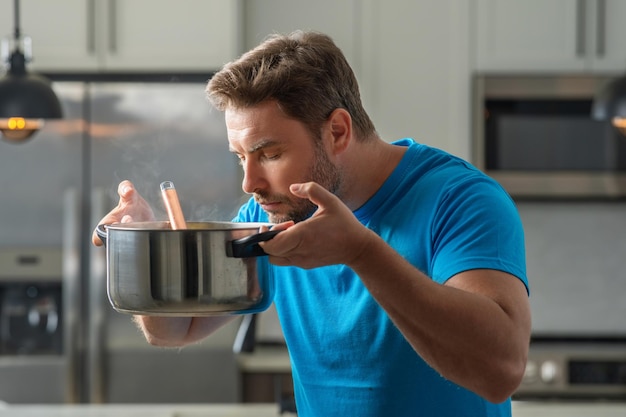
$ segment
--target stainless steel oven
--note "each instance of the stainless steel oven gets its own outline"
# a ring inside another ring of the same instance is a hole
[[[620,200],[521,200],[516,202],[525,230],[527,268],[530,290],[529,298],[532,315],[532,335],[525,377],[516,394],[517,398],[619,399],[626,401],[626,254],[626,201]]]
[[[523,381],[515,395],[516,399],[587,399],[618,400],[622,401],[626,399],[626,341],[617,338],[593,339],[585,339],[550,338],[546,339],[535,339],[532,345]]]
[[[8,248],[2,247],[0,254],[0,401],[11,403],[60,403],[66,400],[66,386],[68,378],[69,351],[63,342],[68,330],[64,318],[64,298],[62,294],[62,255],[60,249],[45,247],[22,247]]]
[[[474,103],[473,162],[501,183],[514,197],[549,198],[591,198],[610,199],[626,197],[626,139],[607,122],[596,121],[591,118],[591,108],[594,95],[606,83],[614,78],[606,76],[565,75],[561,76],[534,76],[476,76],[474,80]]]

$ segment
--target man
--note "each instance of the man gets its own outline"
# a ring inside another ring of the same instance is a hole
[[[514,203],[498,185],[463,160],[405,138],[392,144],[382,141],[362,106],[356,79],[342,53],[326,35],[297,31],[289,36],[273,36],[217,73],[207,85],[208,96],[217,109],[224,111],[230,149],[238,156],[244,172],[242,189],[253,196],[241,209],[235,221],[270,221],[283,232],[262,245],[272,265],[259,273],[274,275],[276,288],[275,303],[291,356],[298,413],[302,416],[510,416],[510,396],[520,383],[526,362],[530,325],[523,233]],[[136,317],[149,342],[165,346],[181,346],[198,341],[228,321],[229,317]],[[152,210],[127,180],[119,184],[120,203],[101,222],[105,223],[152,219]]]

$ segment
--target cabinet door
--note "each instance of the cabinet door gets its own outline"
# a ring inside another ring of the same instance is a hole
[[[620,73],[626,71],[626,48],[624,42],[626,38],[626,3],[622,0],[595,0],[593,8],[590,13],[593,14],[593,29],[592,33],[594,37],[593,45],[589,52],[593,54],[592,68],[594,72],[616,72]]]
[[[65,0],[61,1],[39,0],[21,0],[20,5],[22,33],[31,37],[33,41],[33,69],[43,71],[193,71],[207,72],[218,68],[238,54],[238,30],[239,0],[186,0],[178,2],[166,0]],[[13,31],[13,0],[0,0],[0,34],[9,36]]]
[[[589,64],[589,58],[586,52],[588,44],[587,28],[589,19],[586,1],[560,0],[475,0],[475,30],[477,42],[477,55],[476,70],[484,71],[583,71]]]
[[[380,135],[389,142],[405,137],[411,137],[419,142],[440,148],[469,160],[470,136],[470,79],[469,2],[453,0],[429,0],[394,2],[375,0],[363,0],[361,4],[362,22],[358,39],[362,64],[361,92],[366,110],[370,113]]]
[[[314,1],[306,0],[253,0],[245,2],[245,46],[246,50],[254,47],[261,42],[264,38],[273,33],[288,33],[295,30],[314,30],[322,32],[332,37],[334,41],[342,50],[352,65],[356,65],[354,32],[357,22],[356,12],[357,4],[360,0],[318,0]]]
[[[108,70],[145,70],[168,71],[172,70],[197,71],[206,71],[218,69],[225,63],[233,59],[238,54],[238,26],[239,2],[234,0],[186,0],[182,1],[154,0],[104,0],[102,13],[106,18],[99,45],[105,51],[104,67]]]
[[[61,1],[39,0],[20,0],[20,26],[22,34],[32,38],[33,50],[33,60],[30,67],[35,70],[70,70],[74,71],[93,70],[98,67],[98,57],[96,51],[96,42],[93,21],[95,0],[65,0]],[[0,0],[0,36],[7,37],[12,37],[14,30],[14,24],[13,20],[14,10],[13,0]]]

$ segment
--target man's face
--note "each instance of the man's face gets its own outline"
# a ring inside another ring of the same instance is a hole
[[[237,155],[244,170],[243,191],[252,195],[268,215],[271,223],[279,223],[289,220],[300,221],[305,219],[317,208],[310,201],[293,196],[289,191],[289,185],[313,180],[332,192],[336,192],[341,182],[340,172],[329,159],[324,147],[311,134],[301,122],[287,117],[272,100],[253,107],[242,109],[227,109],[225,115],[230,150]]]

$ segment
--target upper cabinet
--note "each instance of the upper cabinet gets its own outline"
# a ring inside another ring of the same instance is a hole
[[[418,142],[446,150],[465,159],[469,159],[470,137],[470,41],[468,36],[470,23],[470,2],[454,0],[387,1],[379,0],[359,0],[360,24],[355,25],[355,36],[360,74],[361,92],[366,109],[371,115],[379,134],[388,142],[411,136]]]
[[[239,0],[187,0],[180,2],[161,0],[65,0],[61,1],[39,0],[20,0],[20,17],[22,34],[32,38],[34,58],[31,67],[38,71],[130,71],[199,71],[204,72],[216,69],[236,57],[239,51]],[[9,37],[13,32],[13,0],[0,0],[0,36]]]
[[[475,0],[474,30],[476,38],[476,58],[475,69],[479,71],[518,72],[619,72],[626,70],[626,48],[622,45],[626,35],[626,2],[618,0]]]
[[[315,30],[331,36],[336,44],[340,47],[352,65],[355,65],[357,55],[355,50],[356,42],[354,35],[355,28],[358,23],[358,9],[360,0],[318,0],[314,1],[306,0],[246,0],[245,4],[244,45],[246,50],[256,46],[271,33],[287,33],[297,30]]]

